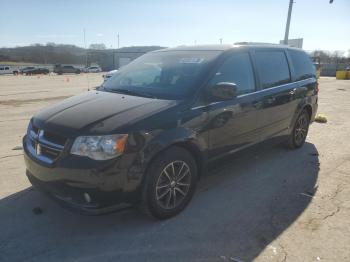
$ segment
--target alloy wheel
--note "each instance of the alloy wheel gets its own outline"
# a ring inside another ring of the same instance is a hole
[[[158,178],[156,186],[156,196],[157,202],[159,206],[165,209],[173,209],[179,206],[183,201],[189,192],[191,184],[191,171],[188,165],[183,161],[177,160],[168,164],[161,172]]]
[[[306,138],[308,130],[308,119],[306,114],[302,114],[298,119],[296,125],[294,135],[295,141],[297,145],[299,145],[303,143]]]

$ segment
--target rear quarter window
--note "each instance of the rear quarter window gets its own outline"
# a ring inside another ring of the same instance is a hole
[[[290,73],[288,64],[286,56],[284,51],[256,51],[255,55],[256,63],[257,67],[262,88],[265,89],[280,85],[282,85],[290,82]]]
[[[308,55],[302,51],[294,50],[289,50],[290,57],[293,65],[296,81],[303,80],[308,78],[315,77],[316,73],[315,74],[315,69]]]

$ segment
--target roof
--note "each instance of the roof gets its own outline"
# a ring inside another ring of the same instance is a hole
[[[264,43],[259,43],[239,42],[241,43],[229,44],[205,45],[184,46],[180,46],[172,48],[168,48],[154,51],[152,52],[157,52],[178,51],[225,51],[230,49],[242,47],[249,48],[267,48],[272,49],[270,48],[283,49],[296,49],[285,45],[278,44]]]

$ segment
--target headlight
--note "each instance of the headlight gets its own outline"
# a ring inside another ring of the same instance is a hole
[[[128,136],[127,134],[116,134],[118,135],[94,136],[81,136],[76,138],[71,149],[71,154],[82,156],[86,156],[92,159],[97,160],[106,160],[111,159],[120,155],[124,152],[124,151]]]

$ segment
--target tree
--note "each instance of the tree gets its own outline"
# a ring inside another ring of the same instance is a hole
[[[101,50],[105,50],[106,48],[105,44],[101,43],[97,43],[93,44],[90,44],[89,49]]]

